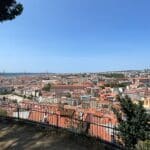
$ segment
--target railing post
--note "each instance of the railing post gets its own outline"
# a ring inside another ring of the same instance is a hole
[[[56,114],[57,118],[57,129],[59,126],[59,118],[58,114]]]
[[[17,116],[18,120],[20,117],[19,110],[20,112],[19,104],[17,104]]]

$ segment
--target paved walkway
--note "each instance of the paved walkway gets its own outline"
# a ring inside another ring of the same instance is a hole
[[[43,131],[39,131],[39,129],[25,125],[21,125],[4,123],[0,123],[0,149],[3,150],[104,150],[102,146],[103,145],[98,144],[98,142],[94,143],[95,142],[90,142],[84,139],[78,139],[81,137],[75,137],[71,135],[68,133],[62,132],[64,133],[56,133],[56,131],[51,131],[47,132]]]

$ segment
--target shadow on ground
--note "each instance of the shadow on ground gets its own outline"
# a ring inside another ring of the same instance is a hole
[[[14,123],[5,122],[1,122],[0,125],[0,149],[3,150],[104,150],[104,148],[102,144],[100,144],[100,142],[88,139],[84,137],[72,135],[72,134],[65,131],[61,132],[59,130],[59,132],[52,128],[48,130],[39,129],[39,128],[27,125],[22,125]]]

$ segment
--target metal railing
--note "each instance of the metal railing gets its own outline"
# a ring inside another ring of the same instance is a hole
[[[12,103],[0,103],[0,109],[6,112],[2,114],[4,115],[3,116],[20,120],[29,121],[30,123],[39,124],[45,126],[49,126],[57,128],[61,128],[67,130],[76,134],[82,135],[90,137],[94,137],[102,142],[109,144],[114,147],[122,149],[124,147],[123,146],[119,144],[118,134],[118,130],[116,129],[115,124],[113,124],[109,118],[105,118],[90,114],[88,114],[86,118],[82,117],[80,117],[73,112],[74,111],[67,112],[63,112],[63,113],[59,110],[54,109],[48,105],[34,104],[23,105],[19,105]],[[1,113],[0,116],[2,117]]]

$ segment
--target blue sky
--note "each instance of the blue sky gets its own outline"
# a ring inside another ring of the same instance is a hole
[[[149,10],[150,0],[73,0],[43,0],[45,1],[37,0],[20,0],[24,6],[24,10],[23,14],[12,21],[4,22],[0,24],[0,71],[13,72],[46,72],[44,71],[53,72],[94,72],[114,70],[139,69],[142,69],[150,66],[150,8]]]

